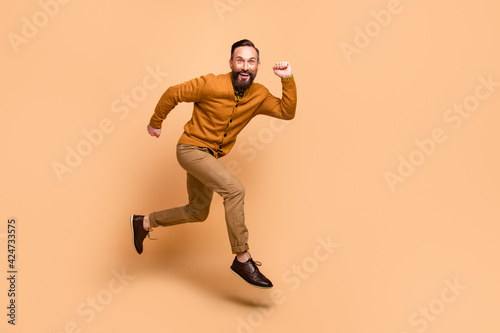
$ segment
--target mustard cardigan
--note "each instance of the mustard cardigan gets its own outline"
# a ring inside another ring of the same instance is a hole
[[[227,154],[235,144],[237,135],[249,122],[255,116],[260,114],[286,120],[293,119],[295,115],[297,100],[296,86],[293,76],[282,80],[282,99],[278,98],[272,95],[267,88],[258,83],[253,83],[240,101],[237,103],[231,79],[231,73],[217,75],[208,74],[168,88],[161,97],[150,120],[150,125],[154,128],[161,128],[161,124],[171,110],[180,102],[194,102],[192,118],[184,125],[184,132],[177,143],[206,147],[212,150],[217,158]]]

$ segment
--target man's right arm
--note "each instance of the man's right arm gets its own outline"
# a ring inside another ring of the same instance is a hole
[[[161,132],[160,130],[163,122],[171,110],[180,102],[197,102],[202,98],[203,92],[203,88],[206,82],[206,77],[202,75],[202,77],[191,80],[181,84],[169,87],[164,93],[157,104],[153,115],[148,126],[148,132],[150,135],[158,137]]]

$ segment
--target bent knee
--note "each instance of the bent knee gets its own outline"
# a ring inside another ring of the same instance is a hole
[[[224,199],[225,200],[239,198],[244,198],[245,194],[245,190],[243,186],[236,186],[238,187],[233,187],[224,195],[222,195]]]
[[[203,222],[207,219],[209,214],[209,210],[205,210],[201,211],[192,211],[191,213],[193,222]]]
[[[231,196],[234,197],[238,196],[243,197],[245,196],[245,188],[240,184],[239,184],[233,188],[231,192]]]

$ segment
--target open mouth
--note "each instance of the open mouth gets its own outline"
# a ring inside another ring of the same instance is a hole
[[[251,77],[250,76],[250,74],[248,73],[239,73],[239,76],[243,78]]]

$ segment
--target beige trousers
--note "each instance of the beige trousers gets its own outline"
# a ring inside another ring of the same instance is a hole
[[[208,148],[182,144],[177,144],[177,158],[179,163],[187,172],[187,187],[189,203],[184,206],[151,213],[149,216],[152,227],[169,226],[191,222],[204,222],[208,216],[214,191],[223,197],[226,224],[232,253],[240,253],[248,250],[248,231],[245,224],[244,211],[244,201],[245,189],[235,176],[216,158],[212,154]]]

